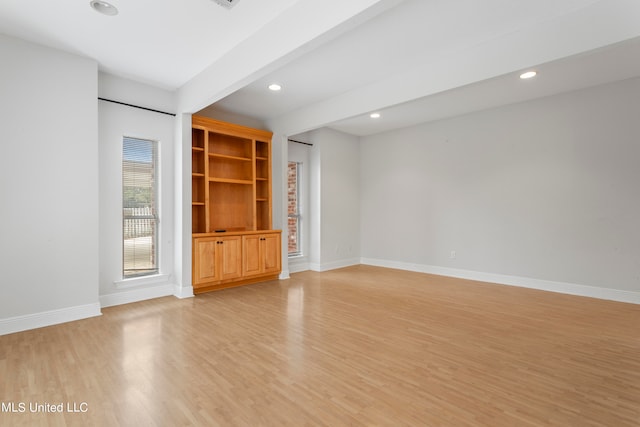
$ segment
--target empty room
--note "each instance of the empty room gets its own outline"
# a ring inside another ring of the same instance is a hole
[[[45,1],[0,1],[0,197],[0,426],[640,426],[640,58],[640,2],[633,0],[356,0],[347,2],[331,0]]]

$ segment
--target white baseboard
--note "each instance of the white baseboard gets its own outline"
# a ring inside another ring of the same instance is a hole
[[[294,263],[289,263],[289,273],[296,273],[304,271],[310,270],[310,264],[307,262],[303,263],[299,263],[293,264]]]
[[[173,295],[180,299],[189,298],[194,297],[193,288],[192,286],[185,286],[185,287],[177,285],[174,285],[174,290]]]
[[[287,267],[289,273],[296,273],[304,271],[308,271],[310,269],[309,256],[294,256],[292,257],[288,257],[288,263]]]
[[[614,301],[636,304],[640,304],[640,292],[611,289],[577,284],[536,279],[526,277],[497,274],[435,266],[367,258],[361,258],[361,264],[377,266],[459,278],[465,279],[534,289]]]
[[[0,335],[4,335],[58,324],[102,315],[99,303],[85,305],[77,306],[31,314],[4,319],[0,319]]]
[[[102,308],[118,305],[131,303],[165,296],[174,295],[175,290],[173,284],[166,284],[159,286],[134,289],[126,291],[102,295],[100,297],[100,304]]]
[[[309,269],[313,271],[322,272],[361,264],[361,258],[351,258],[349,259],[339,260],[320,264],[314,263],[309,263]]]
[[[278,278],[281,280],[291,279],[290,278],[289,270],[282,270]]]

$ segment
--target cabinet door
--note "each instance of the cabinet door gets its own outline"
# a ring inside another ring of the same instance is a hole
[[[242,240],[240,236],[223,237],[219,239],[220,243],[218,248],[219,254],[219,261],[220,279],[223,280],[237,278],[241,277],[242,273]]]
[[[216,265],[216,254],[217,238],[200,238],[194,240],[193,256],[194,260],[193,283],[196,284],[217,280],[219,275],[217,266]]]
[[[244,276],[256,275],[261,273],[260,250],[261,236],[257,235],[249,235],[247,236],[243,236],[243,272]]]
[[[261,247],[262,251],[261,260],[263,264],[261,270],[265,273],[278,273],[281,269],[281,247],[280,234],[268,234],[261,236]]]
[[[278,273],[281,268],[281,256],[280,249],[281,247],[280,236],[277,232],[272,234],[243,236],[243,272],[244,276],[248,276],[273,273]]]

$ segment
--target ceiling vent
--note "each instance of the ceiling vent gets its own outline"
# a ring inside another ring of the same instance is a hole
[[[227,9],[231,9],[234,6],[240,1],[238,0],[213,0],[214,2]]]

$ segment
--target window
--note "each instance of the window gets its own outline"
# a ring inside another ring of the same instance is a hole
[[[123,277],[127,278],[157,274],[159,270],[158,265],[158,211],[157,207],[158,197],[158,143],[154,141],[124,137],[123,142],[123,161],[122,165],[123,179]]]
[[[300,222],[301,218],[300,213],[300,196],[299,187],[301,163],[297,162],[288,162],[288,256],[298,256],[302,255],[300,240]]]

